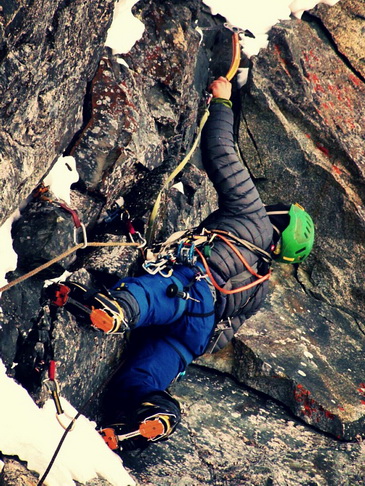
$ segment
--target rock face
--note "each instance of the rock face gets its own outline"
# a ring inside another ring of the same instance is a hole
[[[309,486],[346,485],[361,485],[365,479],[363,443],[343,443],[317,433],[296,420],[274,401],[266,397],[260,396],[246,387],[240,388],[227,376],[191,368],[185,379],[174,387],[175,394],[182,402],[185,417],[178,433],[174,435],[168,443],[153,446],[138,456],[125,453],[123,458],[125,466],[130,469],[140,485],[179,486],[228,485],[232,486],[253,485],[261,486],[274,485],[280,486],[284,484]]]
[[[247,325],[235,344],[235,352],[234,375],[241,381],[285,403],[296,415],[305,421],[342,439],[353,439],[364,429],[364,396],[362,380],[363,364],[361,357],[364,350],[364,337],[354,319],[346,313],[319,300],[313,301],[301,290],[285,286],[281,288],[274,283],[273,290],[264,308]],[[346,341],[346,346],[338,345]]]
[[[152,447],[143,457],[144,467],[132,458],[126,459],[142,484],[285,484],[364,484],[363,451],[361,443],[346,445],[319,434],[321,430],[336,438],[351,440],[364,435],[365,407],[365,381],[362,360],[365,340],[364,247],[365,236],[364,189],[364,39],[364,3],[358,0],[342,0],[333,7],[320,5],[300,20],[281,22],[270,31],[268,48],[252,59],[248,83],[239,93],[235,87],[238,147],[266,203],[299,201],[314,217],[317,236],[313,255],[299,268],[275,267],[269,296],[263,308],[248,321],[232,345],[217,355],[200,358],[205,370],[195,371],[174,389],[187,406],[181,432],[165,445]],[[226,72],[230,39],[200,1],[139,1],[133,11],[146,25],[145,33],[128,54],[114,54],[103,46],[114,8],[112,0],[55,2],[45,10],[42,1],[22,2],[8,1],[0,13],[0,79],[1,215],[2,223],[32,193],[60,155],[73,155],[81,178],[71,191],[71,204],[86,227],[89,241],[120,242],[143,236],[150,209],[163,183],[191,145],[203,104],[200,99],[210,79]],[[58,364],[62,393],[77,409],[93,394],[119,362],[124,344],[120,338],[104,336],[76,322],[65,310],[50,315],[46,322],[41,311],[44,280],[61,275],[66,268],[81,283],[101,286],[138,269],[138,253],[134,248],[116,247],[80,250],[54,266],[4,292],[1,299],[0,354],[10,373],[27,387],[38,404],[45,399],[45,390],[39,386],[46,369],[40,364],[50,348]],[[19,256],[18,268],[7,277],[11,281],[73,245],[74,223],[70,213],[45,199],[32,199],[22,211],[22,216],[13,227],[14,246]],[[196,224],[216,207],[215,192],[200,167],[199,151],[176,181],[182,183],[164,193],[155,235],[159,238]],[[214,378],[223,400],[210,385],[208,366],[228,372],[240,382],[281,402],[304,423],[296,425],[277,403],[223,378]],[[108,225],[105,219],[122,195],[127,211]],[[87,408],[91,418],[99,418],[98,399]],[[10,479],[9,460],[1,479],[4,484],[16,484]],[[191,472],[184,475],[173,464],[185,463]],[[196,25],[207,28],[202,44]],[[305,455],[290,456],[289,449],[305,451]],[[231,436],[240,440],[240,447],[233,450]],[[197,422],[204,416],[208,420],[201,427]]]
[[[4,221],[12,209],[16,208],[33,191],[57,157],[64,152],[82,122],[82,109],[86,86],[93,76],[100,57],[103,41],[110,23],[113,7],[113,0],[103,0],[90,3],[85,3],[79,0],[71,3],[60,1],[54,2],[46,8],[41,0],[21,2],[10,0],[2,8],[0,14],[1,57],[0,80],[0,114],[2,125],[0,137],[1,157],[1,220]]]
[[[308,290],[315,297],[337,306],[346,312],[355,313],[359,319],[364,319],[364,308],[363,279],[357,270],[365,264],[363,248],[365,215],[363,211],[364,154],[363,147],[365,113],[362,101],[365,91],[363,80],[336,52],[331,44],[322,41],[323,34],[317,32],[317,23],[294,22],[280,25],[272,29],[270,45],[267,50],[255,59],[250,82],[243,96],[243,107],[242,117],[248,131],[241,130],[241,151],[254,176],[260,179],[258,183],[263,199],[268,202],[296,200],[306,207],[315,219],[317,234],[315,256],[304,269],[309,273],[311,285]],[[284,189],[290,187],[290,195]]]
[[[335,44],[327,42],[315,18],[311,17],[308,22],[285,23],[272,29],[269,48],[255,59],[250,81],[243,95],[242,119],[248,131],[241,130],[240,147],[245,160],[254,175],[263,198],[267,203],[298,201],[313,215],[316,223],[316,249],[313,257],[296,272],[277,271],[272,293],[264,309],[247,323],[237,342],[236,351],[238,362],[235,366],[237,375],[242,381],[267,392],[271,376],[276,393],[270,394],[283,401],[297,414],[309,422],[341,438],[354,438],[363,428],[362,354],[364,347],[364,279],[358,269],[364,267],[364,214],[363,209],[364,155],[363,146],[365,113],[362,101],[365,92],[358,62],[355,68],[349,63],[358,56],[351,47],[347,63],[338,53]],[[350,25],[355,29],[355,5],[341,4],[346,12],[352,12]],[[339,45],[343,56],[347,51],[337,35],[333,38]],[[286,372],[289,367],[290,385],[286,388]],[[320,8],[319,16],[327,17]],[[282,351],[276,354],[277,344]]]

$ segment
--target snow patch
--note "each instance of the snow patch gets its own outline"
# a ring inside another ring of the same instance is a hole
[[[17,255],[13,248],[11,233],[11,230],[13,222],[20,217],[20,211],[16,210],[5,222],[0,228],[0,239],[1,243],[0,262],[0,287],[6,286],[7,282],[5,277],[6,273],[15,270],[17,266]]]
[[[56,448],[64,432],[56,418],[55,406],[52,400],[48,400],[42,409],[38,408],[24,388],[6,375],[5,367],[0,360],[0,387],[1,391],[0,412],[0,449],[4,455],[17,455],[22,460],[27,462],[28,468],[42,476],[47,467]],[[66,437],[59,454],[46,480],[47,486],[75,486],[74,480],[83,483],[98,477],[104,478],[114,486],[135,486],[135,482],[124,469],[121,459],[109,449],[95,428],[95,423],[81,415],[75,423],[75,427]],[[78,413],[67,401],[61,398],[62,407],[69,416],[73,417]]]
[[[288,20],[293,16],[300,19],[305,11],[313,8],[320,3],[333,6],[340,0],[257,0],[253,3],[249,0],[241,0],[238,5],[237,0],[202,0],[210,9],[213,15],[219,14],[234,26],[251,32],[254,37],[249,37],[242,35],[240,43],[244,54],[249,57],[257,55],[262,48],[266,48],[268,43],[268,32],[275,24],[282,20]],[[115,6],[112,23],[109,29],[105,45],[111,48],[114,54],[128,53],[137,41],[142,37],[145,28],[143,23],[134,16],[131,9],[138,2],[134,0],[119,0]],[[246,83],[248,71],[239,73],[238,82],[240,86]],[[129,67],[119,57],[118,62]],[[197,26],[199,33],[203,35],[201,29]]]
[[[238,5],[237,0],[203,0],[206,5],[210,8],[213,15],[221,14],[227,21],[233,25],[249,31],[255,36],[253,38],[242,36],[241,44],[243,52],[249,57],[259,54],[260,49],[267,47],[268,39],[267,32],[277,23],[282,20],[286,20],[290,19],[292,15],[299,19],[301,18],[304,11],[311,9],[321,2],[332,6],[338,2],[339,0],[267,0],[257,0],[253,3],[249,0],[241,0]]]
[[[43,181],[45,186],[49,186],[49,188],[55,197],[64,201],[65,203],[70,204],[70,189],[71,185],[79,180],[79,175],[76,169],[76,162],[73,156],[60,156],[56,162],[50,172]]]
[[[133,15],[131,9],[138,2],[135,0],[119,0],[115,5],[113,20],[108,32],[105,45],[112,49],[113,54],[121,54],[129,52],[137,40],[138,40],[142,37],[144,30],[144,24]]]
[[[175,184],[171,187],[174,188],[175,188],[175,189],[183,194],[185,194],[184,189],[183,183],[181,182],[179,182]]]

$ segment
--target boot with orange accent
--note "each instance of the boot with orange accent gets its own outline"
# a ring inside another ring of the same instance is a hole
[[[47,294],[50,299],[51,304],[60,307],[64,307],[77,318],[88,321],[95,329],[100,330],[108,334],[123,333],[129,328],[123,309],[116,300],[110,298],[94,289],[89,289],[81,284],[74,282],[64,282],[66,283],[54,284],[48,289]]]
[[[167,439],[175,429],[180,421],[181,416],[179,403],[166,392],[155,392],[146,396],[145,399],[137,409],[134,419],[131,423],[137,424],[134,426],[130,424],[120,423],[110,425],[102,429],[100,433],[109,448],[116,452],[139,449],[143,449],[153,442],[161,441]]]

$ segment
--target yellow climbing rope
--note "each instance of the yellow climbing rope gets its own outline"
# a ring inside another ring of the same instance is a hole
[[[180,163],[173,171],[169,176],[165,182],[157,197],[152,210],[150,216],[146,232],[147,247],[149,247],[152,239],[157,215],[160,205],[162,195],[164,191],[172,180],[179,174],[191,158],[197,146],[200,141],[202,130],[209,116],[209,110],[210,109],[206,108],[202,117],[195,140],[191,148],[184,158]]]

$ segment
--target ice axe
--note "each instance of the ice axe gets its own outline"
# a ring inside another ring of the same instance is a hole
[[[232,32],[232,58],[230,67],[228,71],[225,76],[228,81],[231,81],[237,72],[238,68],[240,64],[241,58],[239,39],[239,34],[246,33],[243,29],[234,26],[226,22],[223,26]]]
[[[231,64],[228,71],[224,77],[229,81],[231,81],[237,72],[241,59],[240,45],[239,43],[240,39],[238,35],[243,34],[248,37],[255,37],[249,30],[245,30],[239,27],[233,25],[226,21],[223,25],[212,27],[202,27],[201,30],[221,30],[222,27],[227,29],[232,32],[232,55]]]

